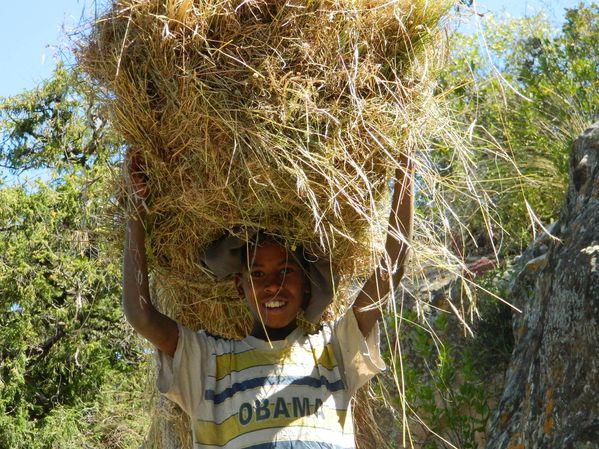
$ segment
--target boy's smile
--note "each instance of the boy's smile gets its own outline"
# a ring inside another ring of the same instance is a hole
[[[262,322],[267,329],[273,329],[295,328],[296,315],[304,305],[304,299],[310,290],[309,285],[302,266],[286,248],[274,242],[268,241],[248,249],[248,259],[242,273],[236,277],[236,283],[238,290],[246,299],[254,317],[254,328],[257,333],[264,332]],[[269,339],[273,337],[269,333]]]

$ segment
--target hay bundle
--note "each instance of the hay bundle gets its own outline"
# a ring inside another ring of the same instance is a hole
[[[227,231],[259,227],[333,259],[345,287],[348,280],[369,273],[377,260],[386,220],[385,201],[388,196],[388,179],[401,153],[409,152],[427,117],[422,112],[429,90],[425,44],[433,42],[440,18],[447,9],[448,2],[361,0],[115,0],[79,51],[80,64],[91,75],[113,114],[113,123],[130,144],[141,149],[146,159],[150,191],[150,243],[161,304],[186,324],[227,335],[240,335],[246,331],[247,315],[229,281],[218,283],[198,265],[198,255],[206,245]]]

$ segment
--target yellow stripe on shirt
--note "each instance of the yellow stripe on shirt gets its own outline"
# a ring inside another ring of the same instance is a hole
[[[289,347],[280,350],[266,351],[262,351],[255,349],[236,354],[233,353],[220,355],[216,357],[216,379],[220,380],[235,371],[240,371],[257,366],[268,365],[274,366],[278,365],[282,366],[289,365],[314,367],[314,354],[310,350],[302,348],[297,348],[292,352]],[[330,370],[337,366],[333,351],[332,344],[327,344],[321,354],[317,354],[317,361],[320,366]]]

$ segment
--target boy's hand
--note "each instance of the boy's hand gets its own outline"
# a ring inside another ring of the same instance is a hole
[[[145,209],[145,204],[150,195],[150,191],[148,185],[148,177],[146,173],[146,164],[143,155],[139,149],[132,147],[127,152],[125,158],[125,180],[129,204],[134,210],[139,211]]]

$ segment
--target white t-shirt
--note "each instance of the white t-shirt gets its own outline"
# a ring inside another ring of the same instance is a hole
[[[380,355],[378,327],[365,340],[358,327],[354,314],[351,310],[337,321],[325,323],[318,334],[307,335],[297,328],[285,340],[268,342],[250,336],[240,341],[225,339],[179,326],[179,340],[174,358],[158,352],[159,368],[158,389],[177,404],[190,416],[195,449],[344,449],[355,448],[350,400],[357,389],[385,367]]]

